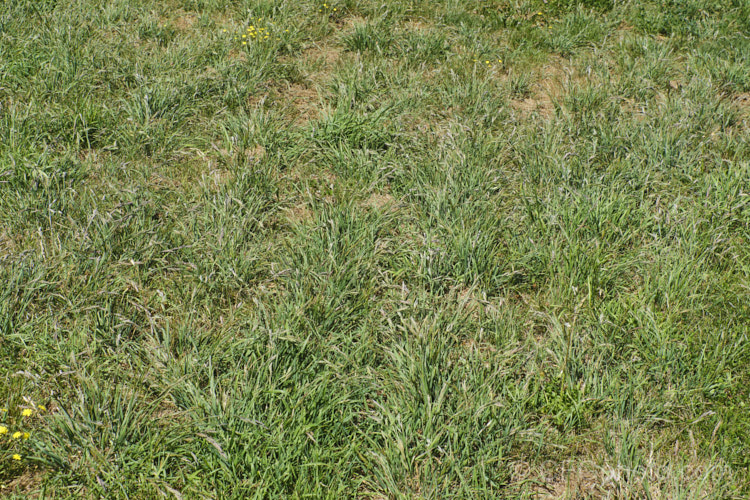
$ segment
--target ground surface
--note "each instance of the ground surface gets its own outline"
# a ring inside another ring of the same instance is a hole
[[[383,1],[17,0],[0,5],[0,347],[0,416],[0,492],[10,497],[71,498],[742,498],[749,495],[750,433],[750,4],[742,0],[596,1]]]

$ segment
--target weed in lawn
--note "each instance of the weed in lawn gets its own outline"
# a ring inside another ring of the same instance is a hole
[[[36,443],[32,442],[37,439],[36,432],[33,441],[29,442],[33,429],[38,428],[40,424],[38,420],[47,409],[43,404],[31,408],[27,406],[15,406],[11,404],[6,408],[0,408],[0,477],[4,482],[16,475],[23,469],[21,464],[15,462],[21,462],[28,459],[28,455],[32,454]],[[17,394],[7,394],[7,401],[15,403],[22,398]]]

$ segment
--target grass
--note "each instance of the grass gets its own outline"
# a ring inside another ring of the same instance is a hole
[[[750,8],[745,1],[394,1],[286,2],[19,0],[0,6],[0,405],[10,411],[0,415],[0,488],[8,498],[744,498],[750,494],[750,195]],[[29,432],[29,440],[13,441],[15,431]]]

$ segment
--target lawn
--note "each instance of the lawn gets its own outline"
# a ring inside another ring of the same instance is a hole
[[[10,498],[215,499],[265,498],[398,499],[486,498],[737,499],[750,497],[750,5],[746,0],[298,0],[5,0],[0,7],[0,495]]]

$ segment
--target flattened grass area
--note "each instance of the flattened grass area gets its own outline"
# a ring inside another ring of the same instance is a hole
[[[20,444],[0,435],[0,492],[10,498],[746,498],[750,491],[750,4],[742,0],[435,1],[97,0],[19,0],[2,2],[0,14],[0,407],[35,409],[23,423],[31,438]]]

